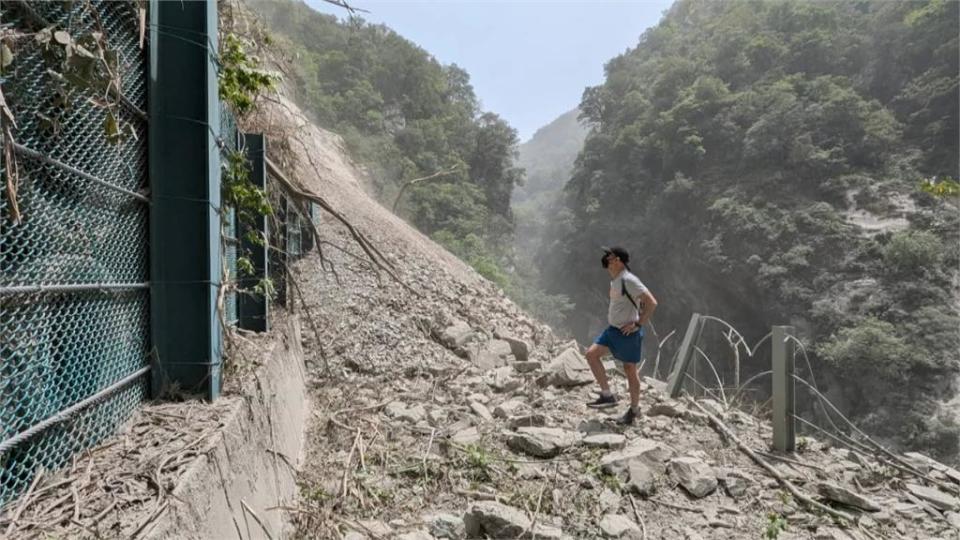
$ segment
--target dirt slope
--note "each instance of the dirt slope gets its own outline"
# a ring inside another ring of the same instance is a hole
[[[804,439],[800,452],[785,459],[767,458],[779,475],[819,501],[846,500],[847,504],[829,503],[857,520],[841,523],[802,504],[712,426],[704,409],[724,421],[748,448],[766,452],[772,431],[765,422],[707,399],[698,403],[669,400],[651,379],[643,390],[644,418],[625,430],[611,421],[623,408],[600,412],[583,407],[594,387],[575,343],[562,343],[542,324],[529,318],[493,285],[366,195],[361,171],[344,156],[339,138],[304,122],[293,104],[269,104],[257,122],[275,142],[272,157],[304,188],[326,198],[383,252],[409,289],[374,271],[344,227],[326,215],[319,225],[326,268],[314,252],[295,266],[308,310],[300,313],[318,325],[319,336],[305,320],[304,333],[315,409],[300,470],[302,501],[289,511],[299,536],[307,538],[595,538],[774,538],[955,538],[960,474],[913,455],[908,463],[921,474],[900,475],[869,452],[855,452]],[[625,394],[624,378],[614,375],[617,392]]]

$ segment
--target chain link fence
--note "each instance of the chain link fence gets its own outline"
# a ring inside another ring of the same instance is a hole
[[[145,397],[150,341],[148,272],[147,125],[146,117],[147,55],[141,44],[136,2],[3,2],[0,6],[0,25],[6,37],[0,85],[15,123],[4,118],[4,153],[0,178],[15,173],[16,196],[0,195],[0,507],[27,490],[40,469],[52,470],[65,464],[72,455],[98,442],[128,418]],[[64,80],[59,54],[77,54],[84,39],[96,39],[103,37],[108,61],[115,58],[120,76],[119,91],[106,95],[82,77],[98,77],[107,64],[96,60],[68,75],[79,79]],[[47,27],[61,32],[45,43],[38,37]],[[15,221],[14,201],[21,217]]]

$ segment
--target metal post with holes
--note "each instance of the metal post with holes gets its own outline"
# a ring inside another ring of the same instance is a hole
[[[220,125],[217,66],[217,2],[152,2],[150,6],[149,131],[149,163],[151,198],[150,222],[151,312],[151,330],[154,347],[153,392],[156,397],[175,389],[179,392],[201,394],[211,401],[219,396],[221,381],[221,340],[218,306],[221,278],[221,248],[220,145],[216,134]]]
[[[699,334],[704,321],[698,313],[693,313],[679,350],[676,361],[668,379],[668,392],[670,396],[674,398],[679,397],[686,379],[685,375],[691,359],[693,355],[696,338]]]
[[[773,425],[774,449],[783,452],[793,452],[795,448],[795,417],[794,345],[792,340],[787,338],[793,334],[793,326],[773,326],[771,335],[772,353]]]
[[[249,259],[253,267],[253,274],[249,276],[240,276],[239,283],[242,290],[238,298],[238,327],[263,333],[269,329],[268,311],[268,298],[263,294],[255,292],[255,288],[264,280],[269,277],[268,266],[268,245],[269,237],[267,215],[258,215],[253,218],[254,224],[238,220],[238,234],[242,255]],[[247,133],[242,136],[245,143],[245,152],[250,168],[250,182],[266,193],[266,166],[265,162],[266,140],[262,133]],[[259,243],[252,239],[259,238]]]

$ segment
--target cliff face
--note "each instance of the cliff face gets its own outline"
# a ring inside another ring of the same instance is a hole
[[[323,197],[378,248],[403,284],[373,270],[342,223],[325,214],[318,226],[324,262],[316,252],[299,261],[294,269],[305,303],[304,343],[314,412],[303,462],[299,466],[301,499],[291,513],[299,536],[327,538],[514,538],[752,538],[924,538],[956,534],[960,473],[916,455],[900,458],[899,470],[887,464],[894,458],[802,438],[798,453],[784,458],[757,453],[772,468],[764,470],[721,431],[727,428],[746,449],[766,452],[772,433],[768,423],[718,399],[672,401],[661,392],[662,382],[647,378],[640,401],[645,415],[626,429],[612,422],[624,407],[598,412],[585,407],[594,386],[577,344],[558,340],[548,327],[524,314],[499,289],[374,201],[363,189],[362,173],[343,154],[337,138],[297,118],[296,106],[267,105],[258,122],[277,139],[273,157],[302,188]],[[827,504],[859,520],[838,525],[822,510],[811,508],[798,494]],[[623,397],[627,389],[618,369],[611,363],[614,388]]]

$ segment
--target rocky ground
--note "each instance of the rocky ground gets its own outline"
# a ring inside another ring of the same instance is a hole
[[[713,400],[673,400],[664,395],[661,382],[647,378],[642,393],[643,416],[635,426],[623,428],[613,422],[625,407],[596,412],[583,404],[594,397],[592,379],[577,344],[558,339],[547,327],[525,315],[497,289],[354,189],[325,189],[338,181],[332,175],[315,182],[307,170],[299,179],[308,188],[332,197],[347,216],[352,216],[393,265],[409,290],[383,274],[378,278],[343,228],[328,218],[317,227],[325,242],[326,272],[315,253],[295,265],[306,304],[320,335],[314,335],[305,320],[304,331],[314,412],[301,473],[301,503],[291,511],[299,536],[307,538],[676,538],[680,539],[773,538],[955,538],[960,522],[959,473],[914,455],[911,462],[943,489],[912,475],[901,475],[871,455],[803,438],[798,454],[778,457],[769,453],[772,431],[768,424],[736,409],[726,410]],[[810,496],[855,518],[844,522],[801,503],[710,423],[708,414],[722,421],[747,448],[763,453],[777,474]],[[609,364],[619,394],[626,394],[625,382],[614,364]]]

